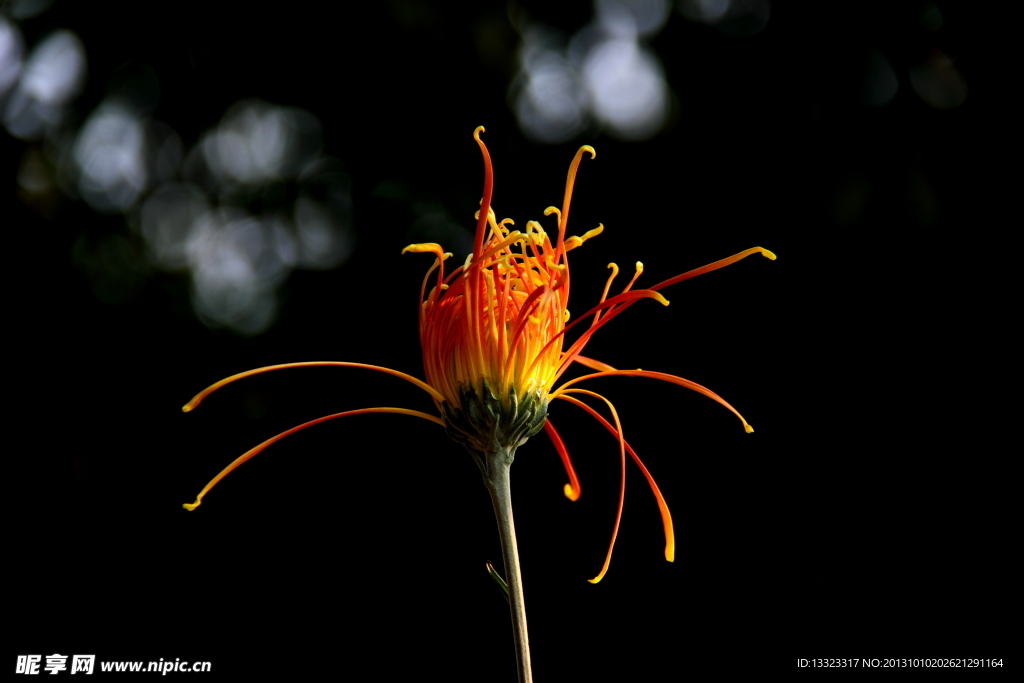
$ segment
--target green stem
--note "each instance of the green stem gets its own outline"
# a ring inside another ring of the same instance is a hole
[[[505,570],[516,654],[516,660],[520,683],[533,683],[527,626],[521,575],[511,502],[510,483],[510,467],[515,452],[515,448],[494,450],[485,454],[484,481],[492,499],[499,533]]]

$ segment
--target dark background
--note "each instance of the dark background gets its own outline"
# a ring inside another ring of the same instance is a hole
[[[28,45],[58,26],[74,30],[87,48],[88,80],[73,106],[79,121],[104,98],[110,76],[126,64],[148,64],[160,78],[158,117],[176,128],[188,147],[235,101],[252,97],[312,111],[323,123],[325,150],[342,161],[350,180],[357,251],[337,269],[291,273],[276,325],[255,338],[203,326],[189,308],[187,277],[129,263],[131,295],[109,304],[101,295],[107,266],[80,250],[113,234],[137,241],[121,216],[105,216],[68,197],[39,208],[20,196],[14,175],[35,144],[0,133],[0,195],[8,254],[6,336],[13,345],[6,426],[10,500],[8,620],[16,630],[14,654],[95,653],[100,660],[207,659],[218,674],[268,670],[302,676],[356,670],[386,681],[434,671],[446,679],[515,680],[506,607],[483,567],[501,561],[489,499],[469,458],[434,425],[400,416],[362,416],[318,426],[274,446],[224,480],[193,514],[181,509],[221,467],[258,442],[305,420],[348,409],[390,404],[432,412],[431,402],[410,384],[368,371],[326,368],[270,374],[233,385],[185,416],[179,406],[214,380],[251,367],[302,360],[354,360],[421,374],[414,307],[429,256],[401,255],[421,201],[439,205],[469,229],[483,178],[472,129],[483,124],[496,169],[495,210],[523,225],[560,200],[567,166],[579,144],[596,146],[598,158],[583,162],[574,197],[571,234],[605,224],[605,233],[572,254],[574,315],[597,301],[611,259],[628,275],[642,259],[647,285],[758,244],[778,253],[776,263],[756,257],[664,291],[672,306],[643,301],[596,337],[586,353],[613,365],[665,371],[702,383],[732,402],[758,431],[746,436],[732,414],[694,393],[646,380],[605,379],[591,386],[616,401],[628,437],[660,484],[676,521],[677,560],[666,564],[657,507],[637,469],[629,465],[625,513],[610,571],[596,587],[585,582],[600,569],[614,515],[619,468],[614,439],[566,403],[550,408],[578,469],[584,496],[568,503],[559,458],[542,435],[520,449],[512,475],[536,677],[602,680],[620,669],[639,681],[713,663],[772,671],[803,657],[1005,657],[1009,546],[1008,449],[997,444],[993,400],[984,396],[1000,356],[990,305],[1000,277],[973,269],[993,221],[1002,181],[984,159],[1003,133],[994,117],[1001,88],[983,32],[995,19],[943,2],[941,29],[922,25],[926,3],[773,3],[769,24],[754,36],[735,36],[674,14],[651,42],[676,98],[666,128],[647,142],[620,142],[596,126],[565,144],[545,145],[525,139],[507,102],[522,14],[571,34],[591,17],[590,3],[455,6],[394,1],[349,13],[298,3],[258,11],[249,3],[150,5],[63,2],[19,24]],[[939,51],[951,57],[970,91],[962,106],[942,111],[919,98],[905,75]],[[866,50],[884,52],[900,81],[893,101],[881,107],[863,103]]]

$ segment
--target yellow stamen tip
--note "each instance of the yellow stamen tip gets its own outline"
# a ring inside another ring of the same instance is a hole
[[[196,508],[201,504],[201,501],[197,499],[198,500],[194,503],[190,504],[183,504],[183,508],[189,511],[192,511]]]
[[[666,560],[670,562],[674,562],[674,546],[666,546],[665,552],[665,556]]]
[[[581,151],[586,151],[590,153],[592,159],[596,159],[596,152],[593,147],[587,145],[580,147]]]
[[[404,254],[407,252],[419,253],[430,252],[435,253],[441,251],[440,245],[433,243],[421,243],[417,244],[411,244],[402,249],[401,253]],[[447,253],[444,257],[447,258]]]
[[[751,425],[747,424],[744,425],[744,426],[746,433],[752,433],[755,431],[754,430]]]
[[[776,255],[769,250],[758,247],[761,251],[762,255],[771,260],[776,260]]]
[[[563,490],[564,494],[569,500],[574,502],[577,501],[580,496],[580,492],[574,489],[568,484],[566,484]]]
[[[474,130],[473,137],[478,141],[480,140],[479,135],[480,133],[485,132],[485,130],[484,126],[479,126]]]
[[[191,402],[188,403],[181,408],[182,412],[187,413],[194,409],[195,405]]]
[[[600,582],[603,577],[603,574],[592,579],[588,579],[588,582],[592,584],[596,584]]]

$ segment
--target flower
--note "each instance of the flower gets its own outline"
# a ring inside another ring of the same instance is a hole
[[[610,399],[577,385],[587,380],[607,376],[645,377],[669,382],[694,390],[720,403],[738,417],[748,433],[754,430],[733,407],[712,391],[678,376],[645,370],[621,370],[580,354],[593,334],[640,299],[653,299],[667,306],[668,302],[658,291],[677,282],[724,267],[757,252],[774,261],[771,251],[755,247],[640,290],[631,289],[644,269],[638,261],[634,276],[618,295],[608,296],[619,270],[615,263],[598,304],[570,323],[567,305],[571,283],[567,253],[603,231],[603,224],[579,236],[565,237],[571,196],[577,170],[585,152],[597,156],[592,146],[582,146],[570,164],[562,208],[550,207],[543,213],[557,216],[557,231],[552,239],[536,221],[527,222],[523,231],[511,229],[512,219],[496,220],[492,207],[493,173],[489,152],[480,137],[482,126],[473,133],[482,153],[485,167],[484,192],[477,218],[473,252],[462,265],[445,274],[445,261],[452,256],[435,243],[408,245],[402,252],[434,253],[436,259],[424,277],[420,295],[419,328],[426,381],[389,368],[350,362],[304,362],[259,368],[228,377],[195,396],[182,410],[191,411],[209,394],[227,384],[248,376],[279,369],[314,365],[352,367],[375,370],[405,379],[431,395],[440,416],[402,408],[382,407],[353,410],[321,417],[283,432],[243,454],[216,476],[185,509],[194,510],[212,487],[235,468],[279,439],[320,422],[363,413],[399,413],[423,418],[443,426],[452,438],[466,446],[483,470],[482,454],[500,449],[511,452],[542,430],[546,431],[564,465],[569,480],[563,493],[574,502],[582,491],[564,443],[547,416],[549,403],[557,399],[573,404],[590,414],[618,440],[622,475],[615,524],[603,567],[591,583],[600,581],[608,569],[622,513],[627,453],[642,471],[657,499],[663,522],[666,560],[674,561],[674,536],[670,511],[651,474],[625,440],[619,414]],[[560,377],[574,362],[596,371],[559,384]],[[582,397],[603,401],[612,416],[613,425]],[[566,332],[587,320],[591,321],[566,349]]]

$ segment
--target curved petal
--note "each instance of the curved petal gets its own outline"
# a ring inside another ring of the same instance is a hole
[[[405,373],[381,366],[347,362],[319,361],[315,362],[302,362],[267,366],[239,373],[221,380],[205,389],[194,397],[182,408],[182,412],[189,412],[195,408],[210,394],[226,385],[238,380],[254,375],[276,370],[300,367],[323,366],[354,367],[380,371],[409,381],[430,394],[436,401],[444,402],[444,397],[440,392],[421,380]]]
[[[417,411],[402,408],[382,407],[376,407],[342,412],[315,419],[294,427],[266,440],[237,458],[208,483],[198,495],[195,502],[191,504],[183,504],[184,508],[191,511],[200,505],[203,497],[219,482],[232,471],[242,464],[274,443],[294,433],[314,425],[327,421],[351,415],[371,413],[390,413],[405,414],[423,418],[444,426],[444,422],[441,418]]]
[[[666,560],[673,563],[675,550],[674,531],[671,515],[665,500],[652,476],[629,444],[623,440],[626,450],[643,473],[657,501],[662,519],[666,542],[665,551]],[[620,433],[603,417],[587,404],[571,396],[561,395],[559,399],[567,401],[585,410],[605,427],[615,437],[620,437]]]
[[[562,461],[570,481],[564,487],[563,491],[565,496],[570,500],[574,502],[581,496],[581,488],[576,474],[563,441],[551,422],[550,419],[545,419],[544,428],[552,442]]]
[[[736,409],[715,393],[696,383],[677,376],[664,373],[639,370],[612,370],[585,375],[568,381],[549,395],[550,399],[557,398],[570,386],[584,380],[605,376],[635,376],[652,378],[676,384],[693,390],[714,400],[729,410],[740,419],[747,433],[753,433],[753,429]]]
[[[591,396],[604,401],[611,411],[617,427],[617,434],[620,446],[620,455],[621,469],[619,498],[616,516],[611,539],[603,566],[597,576],[587,581],[595,584],[601,581],[607,572],[610,564],[612,553],[621,521],[622,512],[624,504],[626,451],[621,425],[617,412],[611,401],[597,393],[582,389],[569,389],[566,393],[577,393]]]

